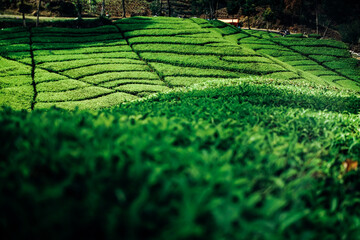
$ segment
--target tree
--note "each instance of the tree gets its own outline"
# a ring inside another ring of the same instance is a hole
[[[23,27],[26,27],[25,11],[25,7],[24,0],[21,0],[20,8],[19,9],[22,14],[23,23]]]
[[[248,24],[248,28],[251,29],[250,26],[250,16],[253,16],[256,12],[256,8],[255,1],[253,0],[246,0],[244,4],[243,5],[242,10],[244,15],[247,16]]]
[[[269,29],[269,22],[273,22],[276,19],[274,13],[270,7],[267,7],[263,14],[263,18],[265,22],[266,20],[266,27],[268,31]]]
[[[360,22],[360,3],[358,0],[355,4],[352,0],[342,0],[341,5],[335,0],[322,0],[320,6],[321,4],[321,10],[328,20],[328,28],[331,23],[333,27],[337,28],[342,36],[343,40],[350,43],[357,43],[360,39],[360,28],[359,30]]]
[[[203,13],[204,13],[206,8],[205,5],[205,1],[199,0],[195,0],[191,1],[191,9],[192,15],[198,16],[198,17]]]
[[[154,0],[156,1],[152,1],[150,5],[150,7],[152,14],[158,16],[162,16],[162,1],[160,0]]]
[[[38,27],[39,23],[40,8],[41,4],[41,0],[39,0],[38,3],[37,14],[36,27]]]
[[[226,7],[227,11],[228,14],[230,15],[234,15],[238,13],[240,9],[241,3],[241,1],[235,0],[230,0],[232,1],[227,1]]]
[[[102,0],[101,14],[99,15],[102,17],[104,17],[105,13],[105,0]]]
[[[170,0],[167,0],[168,8],[168,16],[171,17],[171,7]]]
[[[82,19],[82,5],[81,0],[77,0],[76,2],[76,6],[77,14],[78,15],[77,20],[80,22]]]
[[[123,18],[126,18],[126,11],[125,4],[125,0],[122,0],[123,16]]]
[[[92,13],[93,13],[96,6],[96,0],[88,0],[89,12]]]
[[[208,0],[209,12],[209,17],[210,19],[214,19],[215,17],[216,5],[217,1],[215,0]]]

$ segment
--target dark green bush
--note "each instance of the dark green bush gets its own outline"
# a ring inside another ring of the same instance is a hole
[[[46,2],[45,8],[50,11],[54,13],[58,14],[63,17],[73,17],[77,16],[77,12],[76,7],[71,1],[51,1],[47,3]]]
[[[67,239],[81,238],[94,239],[286,239],[344,238],[356,239],[359,233],[359,171],[344,174],[341,169],[341,162],[348,158],[359,161],[358,111],[360,106],[358,98],[324,88],[319,89],[311,85],[299,85],[289,82],[265,81],[265,85],[254,79],[252,84],[245,82],[231,86],[215,83],[209,89],[200,87],[188,92],[178,92],[163,94],[145,101],[122,105],[111,110],[66,112],[55,108],[44,111],[18,112],[6,108],[0,114],[0,238],[5,239],[32,239],[36,238]]]
[[[309,38],[313,38],[320,39],[321,37],[321,35],[319,34],[309,34],[308,36]]]
[[[358,21],[354,21],[344,24],[340,25],[338,28],[344,42],[350,43],[353,44],[358,44],[360,40],[360,20],[356,20]]]

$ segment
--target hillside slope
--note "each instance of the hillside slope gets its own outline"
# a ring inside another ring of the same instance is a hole
[[[19,109],[47,108],[54,105],[63,108],[72,109],[76,107],[85,108],[99,108],[111,106],[156,92],[163,91],[180,86],[186,86],[216,78],[236,78],[248,76],[262,76],[266,78],[285,79],[296,81],[304,80],[341,88],[359,91],[359,69],[357,61],[350,58],[346,45],[335,41],[308,39],[282,38],[266,33],[241,30],[217,21],[209,22],[202,19],[157,18],[135,17],[119,20],[112,25],[94,28],[78,29],[54,28],[34,28],[30,29],[18,28],[3,29],[0,33],[0,46],[1,76],[0,83],[1,105],[7,105]],[[16,65],[22,66],[14,72]],[[16,81],[16,77],[20,77],[21,81]],[[22,95],[34,97],[17,97]],[[14,62],[14,67],[8,67]]]
[[[147,18],[138,17],[120,20],[111,25],[86,29],[42,28],[0,30],[0,239],[145,239],[154,240],[285,239],[358,239],[360,235],[360,172],[357,165],[360,160],[360,108],[358,67],[342,43],[312,39],[281,38],[268,33],[240,30],[218,22],[209,22],[201,19]]]

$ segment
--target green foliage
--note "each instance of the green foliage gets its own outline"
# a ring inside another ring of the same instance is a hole
[[[242,10],[243,14],[247,16],[251,16],[255,14],[256,13],[256,9],[255,0],[244,0],[244,5],[242,6]]]
[[[135,51],[144,52],[155,52],[160,53],[158,52],[173,53],[181,54],[200,55],[210,55],[231,56],[248,56],[257,55],[255,52],[249,49],[240,48],[235,46],[217,48],[210,46],[187,45],[165,44],[140,44],[134,46]]]
[[[81,54],[71,54],[70,50],[68,54],[58,55],[46,55],[36,56],[35,61],[36,63],[53,62],[69,61],[74,60],[98,58],[113,58],[124,59],[122,58],[131,59],[138,59],[138,56],[133,52],[108,52],[104,53],[102,52],[89,54],[85,53]]]
[[[117,46],[99,47],[78,48],[74,49],[52,50],[38,50],[34,52],[35,57],[45,55],[45,56],[50,55],[59,55],[82,54],[97,53],[118,52],[131,52],[131,48],[127,45],[121,45]]]
[[[129,93],[136,93],[134,94],[141,92],[157,92],[169,90],[169,88],[165,86],[159,85],[148,84],[144,84],[133,82],[134,83],[122,85],[114,88],[116,90],[117,90]]]
[[[118,24],[119,28],[124,32],[137,30],[152,29],[179,29],[180,27],[183,23],[182,22],[175,24],[163,23],[159,23],[145,24],[141,23],[127,24]],[[188,29],[200,29],[200,26],[194,23],[189,22],[186,24]]]
[[[111,93],[108,93],[96,96],[96,98],[89,99],[83,100],[70,101],[58,102],[40,102],[36,104],[36,109],[44,109],[48,110],[49,108],[54,107],[70,110],[83,109],[98,109],[107,108],[112,106],[116,106],[124,102],[131,101],[138,99],[137,96],[122,92],[115,92]]]
[[[342,36],[342,40],[345,42],[353,44],[358,44],[360,40],[360,19],[357,19],[359,20],[349,22],[341,25],[339,27],[339,32],[340,32]]]
[[[155,73],[147,71],[123,71],[121,72],[113,72],[99,73],[95,75],[87,76],[81,78],[81,80],[87,82],[95,84],[100,84],[116,80],[123,79],[135,79],[133,80],[141,79],[145,79],[154,80],[158,79],[157,75]]]
[[[232,78],[241,77],[241,74],[236,72],[222,70],[212,69],[205,69],[193,67],[175,66],[175,65],[160,63],[151,62],[150,65],[154,67],[157,71],[161,72],[163,76],[174,76],[195,77],[210,77],[217,78],[215,77],[224,78]],[[243,76],[247,75],[245,74],[246,75],[242,75]]]
[[[69,79],[65,79],[67,80],[60,80],[56,81],[53,80],[49,82],[44,82],[37,84],[37,91],[38,93],[43,92],[48,92],[46,93],[53,92],[61,92],[78,89],[90,86],[90,85],[80,81]]]
[[[319,34],[309,34],[308,36],[309,38],[313,38],[320,39],[322,36]]]
[[[308,55],[312,54],[317,55],[327,55],[339,57],[349,57],[350,55],[350,53],[345,49],[340,49],[328,47],[317,48],[301,46],[295,46],[291,48],[302,53],[303,54]]]
[[[266,32],[238,30],[216,21],[137,17],[117,21],[120,31],[113,26],[75,30],[43,28],[32,29],[31,38],[27,31],[16,28],[0,31],[1,56],[0,61],[0,106],[34,111],[19,111],[3,108],[0,112],[0,171],[0,239],[30,239],[44,238],[63,239],[79,236],[90,239],[313,239],[356,239],[359,234],[359,170],[343,174],[341,167],[345,160],[359,161],[360,151],[359,90],[358,65],[345,54],[347,47],[338,42],[312,39],[280,38]]]
[[[277,71],[284,71],[283,67],[276,64],[262,63],[253,62],[240,64],[231,62],[223,61],[219,60],[219,58],[214,56],[210,56],[206,57],[193,55],[180,55],[164,53],[141,53],[141,56],[148,61],[153,62],[168,63],[179,66],[188,67],[196,67],[206,69],[206,68],[213,69],[224,70],[238,72],[242,72],[256,75],[269,73]]]
[[[31,30],[31,37],[28,30],[19,28],[8,29],[0,31],[0,43],[3,47],[0,54],[8,59],[13,59],[30,68],[34,65],[34,92],[33,106],[41,102],[53,101],[50,95],[55,93],[57,101],[70,102],[74,99],[78,102],[91,98],[96,100],[118,91],[144,96],[148,94],[144,89],[166,90],[165,86],[186,86],[216,78],[233,78],[253,75],[297,81],[305,80],[323,84],[359,90],[356,84],[339,84],[334,82],[342,80],[359,81],[357,64],[348,62],[347,46],[340,42],[310,39],[282,38],[275,34],[263,31],[244,31],[219,21],[207,21],[203,19],[184,19],[160,17],[154,18],[136,17],[116,21],[116,25],[78,29],[56,28],[35,28]],[[16,84],[10,85],[9,71],[7,71],[2,81],[3,86],[22,86],[29,83],[20,79]],[[106,92],[89,94],[86,88],[102,89]],[[337,57],[341,57],[342,62],[336,63]],[[39,83],[39,97],[36,88]],[[13,75],[17,75],[17,71],[11,71]],[[76,105],[72,104],[68,108],[72,108]],[[326,54],[324,59],[319,58]],[[41,101],[37,101],[38,96]]]
[[[185,38],[186,37],[178,37],[174,36],[170,37],[156,36],[151,36],[147,37],[143,37],[131,38],[130,37],[129,42],[131,45],[140,44],[148,44],[152,43],[165,44],[173,44],[194,45],[205,45],[213,43],[225,43],[227,42],[223,40],[218,38],[213,37],[213,38],[208,37],[206,38],[198,38],[190,36]]]
[[[54,50],[73,49],[81,48],[94,47],[105,47],[103,46],[109,47],[114,46],[125,45],[127,44],[125,40],[112,40],[114,41],[109,40],[111,41],[95,42],[87,42],[79,44],[74,43],[70,42],[60,43],[37,43],[33,44],[33,50]]]
[[[149,69],[146,65],[134,64],[102,64],[98,65],[87,66],[66,70],[62,73],[73,78],[80,78],[92,75],[110,72],[134,71],[148,71]]]
[[[105,34],[116,33],[118,32],[115,26],[111,25],[105,25],[100,27],[84,28],[67,28],[51,27],[33,28],[32,31],[33,34],[58,35],[62,36],[63,37],[68,36],[72,36],[88,34],[88,35]]]
[[[70,61],[56,62],[48,62],[40,64],[38,65],[42,68],[50,69],[54,71],[62,71],[70,69],[74,69],[82,67],[94,65],[111,64],[139,64],[143,64],[143,62],[137,59],[119,58],[91,58],[91,59],[69,60]]]
[[[74,89],[70,91],[59,91],[59,89],[58,88],[56,92],[51,91],[47,92],[39,92],[37,97],[37,101],[40,102],[61,102],[72,101],[89,99],[108,94],[114,92],[114,91],[105,88],[97,87],[93,87],[89,86],[91,87],[84,87],[76,89]]]
[[[186,34],[187,35],[203,33],[209,33],[209,31],[205,30],[194,29],[192,28],[188,29],[184,28],[186,29],[151,29],[137,30],[125,32],[124,35],[127,38],[145,36],[177,36]]]
[[[275,14],[269,6],[268,9],[267,7],[263,13],[263,17],[264,21],[269,22],[274,22],[272,21],[276,20],[276,18]]]
[[[118,40],[122,39],[122,36],[117,33],[113,34],[108,34],[93,36],[84,35],[80,35],[64,37],[63,38],[59,36],[49,36],[45,38],[40,35],[42,34],[38,34],[39,36],[36,35],[32,38],[34,43],[59,43],[59,39],[61,44],[62,42],[67,43],[83,43],[100,41],[113,40]]]
[[[227,13],[230,15],[234,15],[238,13],[240,9],[241,4],[240,1],[227,1],[226,10],[227,8]]]
[[[296,38],[294,39],[303,38],[304,37],[302,33],[294,33],[296,34],[292,34],[285,36],[288,38]]]
[[[114,88],[125,85],[127,86],[120,89],[126,91],[128,88],[132,88],[131,92],[134,93],[143,92],[143,90],[136,91],[136,88],[142,89],[146,88],[145,84],[149,85],[165,85],[164,81],[159,80],[149,79],[142,79],[137,76],[135,78],[117,79],[105,82],[100,84],[100,86],[101,86],[114,89]],[[168,90],[165,88],[157,87],[159,88],[155,88],[160,91],[164,90]],[[129,86],[129,84],[143,84],[140,86]]]
[[[17,112],[6,109],[0,113],[1,135],[8,138],[0,144],[1,171],[0,191],[4,193],[0,199],[1,219],[7,226],[0,225],[2,237],[10,236],[17,238],[43,236],[61,239],[78,234],[90,238],[113,239],[119,237],[141,239],[146,231],[146,239],[200,238],[217,239],[225,236],[236,239],[257,237],[263,239],[301,239],[308,235],[313,238],[357,236],[359,212],[357,205],[358,171],[339,178],[341,162],[348,158],[359,160],[358,133],[353,130],[359,128],[358,112],[360,103],[356,96],[311,85],[253,79],[234,81],[216,81],[185,91],[177,91],[152,97],[147,100],[122,105],[109,110],[68,112],[52,108],[45,111]],[[51,234],[57,229],[63,229],[55,235]],[[333,227],[334,221],[338,227]]]

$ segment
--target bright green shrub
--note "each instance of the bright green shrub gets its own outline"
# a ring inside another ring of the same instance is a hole
[[[92,59],[87,59],[73,60],[58,62],[48,62],[40,64],[38,65],[42,68],[50,69],[56,71],[61,71],[83,67],[94,65],[101,65],[101,66],[105,64],[130,64],[134,65],[138,64],[141,65],[145,64],[142,61],[133,59],[121,58],[90,58]]]
[[[28,36],[27,37],[19,38],[10,39],[0,40],[0,46],[8,46],[16,44],[29,44],[29,40],[30,40]]]
[[[62,36],[69,34],[81,35],[88,34],[103,34],[114,33],[118,33],[118,31],[115,26],[109,25],[104,25],[104,26],[92,28],[68,28],[48,27],[34,28],[32,29],[32,33],[36,35],[37,34],[62,34]]]
[[[301,239],[307,236],[318,238],[337,236],[355,238],[359,234],[357,223],[359,212],[357,205],[358,170],[341,176],[341,163],[348,158],[359,161],[358,134],[353,130],[359,128],[358,112],[359,99],[355,96],[308,85],[274,82],[251,79],[255,84],[243,81],[233,86],[217,81],[208,87],[201,87],[185,92],[176,92],[102,111],[78,111],[70,112],[53,109],[29,113],[6,110],[0,113],[0,133],[8,139],[0,143],[1,171],[0,192],[7,192],[0,198],[1,222],[6,221],[7,226],[1,225],[1,237],[34,238],[38,236],[61,239],[78,234],[91,238],[111,239],[119,237],[141,239],[171,239],[175,238],[192,239],[196,238],[217,239],[224,236],[234,239],[246,238],[273,239]],[[339,220],[338,213],[345,217]],[[61,229],[55,236],[52,232]],[[333,227],[334,221],[338,227]]]
[[[0,91],[0,106],[1,108],[6,107],[10,107],[17,110],[24,110],[22,109],[30,110],[33,99],[34,93],[33,86],[29,85],[21,85],[23,86],[18,86],[1,88]]]
[[[99,47],[83,48],[68,49],[60,50],[40,50],[34,51],[34,55],[36,59],[37,56],[57,55],[78,54],[102,53],[113,52],[132,52],[131,48],[127,45],[120,45],[118,46]]]
[[[209,38],[211,37],[205,38],[194,38],[190,36],[188,37],[179,37],[175,36],[169,37],[156,36],[153,36],[149,37],[144,37],[130,38],[128,42],[132,45],[139,44],[148,44],[152,43],[165,44],[184,44],[203,45],[211,43],[227,43],[227,42],[218,38]]]
[[[170,89],[166,86],[160,85],[144,84],[136,83],[131,83],[133,84],[128,84],[119,86],[114,88],[116,90],[125,92],[130,93],[136,93],[134,94],[141,92],[157,92],[169,90]]]
[[[79,89],[83,88],[88,87],[91,85],[81,81],[70,79],[65,79],[67,80],[50,81],[48,82],[38,83],[36,87],[38,93],[43,92],[48,92],[46,93],[53,92],[61,92]]]
[[[144,89],[147,87],[144,85],[165,85],[165,83],[164,82],[160,80],[146,79],[139,79],[135,78],[133,79],[127,78],[129,79],[119,79],[108,81],[105,82],[100,84],[100,86],[108,88],[114,88],[125,85],[126,87],[124,88],[128,88],[128,87],[132,89],[139,87],[139,89]],[[129,86],[129,84],[141,84],[140,86],[138,85],[134,87],[135,86]]]
[[[0,89],[3,88],[10,87],[14,87],[26,85],[30,85],[32,83],[32,79],[30,74],[26,75],[20,75],[12,76],[14,75],[2,76],[0,78]]]
[[[273,63],[272,61],[264,57],[256,56],[246,57],[248,56],[225,56],[221,59],[223,60],[231,62],[244,63],[254,62],[261,63]]]
[[[199,55],[219,55],[224,56],[222,55],[231,56],[249,56],[258,55],[253,51],[249,49],[232,46],[222,48],[218,48],[203,46],[168,44],[142,44],[138,45],[135,45],[134,48],[135,51],[144,52],[154,52],[159,53],[157,52],[174,53],[184,54]]]
[[[96,75],[98,74],[110,72],[133,71],[146,71],[151,70],[144,63],[143,65],[137,64],[102,64],[98,65],[86,66],[64,71],[62,73],[72,77],[75,78],[80,78],[92,75]]]
[[[303,66],[318,65],[317,63],[312,60],[307,59],[305,60],[298,60],[290,61],[286,61],[287,63],[293,66]]]
[[[269,79],[274,79],[287,80],[300,79],[301,77],[297,74],[293,72],[274,72],[276,73],[264,74],[263,76],[264,78]]]
[[[188,29],[200,29],[200,26],[196,24],[189,22],[184,22],[182,27],[178,24],[160,23],[145,24],[141,23],[137,24],[119,24],[117,25],[121,30],[123,32],[138,30],[149,29],[183,29],[183,27],[187,28]]]
[[[6,31],[0,30],[0,41],[4,41],[18,39],[28,38],[30,36],[29,32],[25,31],[25,29],[21,32],[15,32],[13,33],[11,29],[8,31]]]
[[[45,38],[41,35],[32,37],[33,42],[36,43],[76,43],[74,44],[83,43],[89,43],[99,41],[115,40],[119,40],[123,38],[122,37],[119,33],[115,33],[111,34],[106,34],[95,36],[85,36],[87,35],[79,36],[64,37],[58,36],[48,36]]]
[[[103,95],[97,96],[96,98],[84,100],[69,101],[63,102],[40,102],[35,105],[36,110],[37,109],[48,109],[52,107],[54,107],[66,109],[70,110],[81,109],[96,109],[107,108],[111,106],[116,106],[124,102],[131,101],[136,99],[139,98],[133,95],[121,92],[114,92],[116,93],[111,93]]]
[[[302,33],[295,33],[297,34],[292,34],[285,36],[288,38],[303,38],[304,37]]]
[[[316,64],[311,64],[313,65],[298,65],[297,68],[305,71],[326,71],[327,69],[321,66]]]
[[[294,54],[295,53],[290,50],[284,49],[281,50],[279,49],[258,49],[256,52],[269,55],[275,57],[289,56],[293,56]]]
[[[142,17],[138,16],[136,17],[129,18],[117,20],[115,23],[118,24],[149,24],[155,23],[172,24],[184,24],[184,22],[188,22],[186,21],[188,20],[179,18],[160,17],[153,18],[149,17]]]
[[[60,92],[39,92],[37,97],[37,101],[40,102],[61,102],[70,101],[81,100],[85,100],[89,98],[93,98],[108,94],[114,92],[114,91],[105,88],[89,86],[89,87],[80,88],[72,90]]]
[[[194,84],[202,83],[208,81],[218,79],[215,77],[187,77],[177,76],[175,77],[165,77],[165,81],[170,82],[168,83],[172,86],[190,86]]]
[[[348,57],[350,53],[347,50],[343,49],[331,48],[327,47],[317,48],[299,46],[295,46],[291,48],[293,49],[302,53],[302,54],[309,55],[325,55],[343,57]]]
[[[349,80],[339,80],[335,82],[343,87],[355,90],[356,91],[360,92],[360,83],[358,82],[353,81]]]
[[[313,38],[320,39],[321,37],[321,35],[319,34],[309,34],[308,36],[309,38]]]
[[[125,34],[123,35],[127,38],[145,36],[177,36],[187,34],[185,35],[202,34],[206,34],[210,32],[206,30],[202,30],[190,28],[188,29],[152,29],[136,30],[123,33]]]
[[[80,54],[71,54],[70,50],[69,54],[59,55],[43,55],[37,56],[35,57],[35,61],[38,65],[39,64],[46,62],[58,62],[63,61],[78,60],[83,59],[102,58],[117,58],[121,59],[125,58],[134,59],[138,59],[138,56],[133,52],[108,52],[104,53]]]
[[[261,63],[256,62],[250,63],[242,63],[240,64],[229,62],[219,60],[219,58],[214,56],[209,56],[205,57],[197,55],[182,55],[163,53],[149,53],[145,52],[140,54],[145,60],[152,62],[169,63],[174,65],[186,67],[193,67],[215,69],[233,71],[235,71],[252,74],[262,74],[274,72],[278,71],[282,71],[285,69],[277,64]]]
[[[125,40],[123,39],[119,39],[117,40],[113,40],[109,41],[81,43],[80,44],[72,43],[37,43],[32,45],[33,50],[54,50],[69,49],[84,48],[95,47],[114,46],[125,45],[127,44]]]
[[[343,60],[347,58],[343,57],[332,56],[326,55],[309,55],[309,57],[321,63],[323,63],[328,61]]]
[[[99,73],[95,75],[87,76],[81,78],[81,81],[84,81],[89,83],[100,84],[112,81],[121,79],[128,80],[135,79],[133,80],[140,79],[158,80],[158,76],[154,73],[149,71],[124,71],[120,72],[115,72]]]
[[[241,73],[222,70],[210,69],[204,69],[193,67],[184,67],[161,63],[151,62],[150,65],[164,76],[171,76],[204,77],[209,77],[230,78],[235,78],[243,76],[245,76],[248,74],[241,74]]]
[[[289,63],[292,61],[298,61],[309,60],[309,58],[298,53],[293,53],[293,55],[284,56],[280,56],[276,58],[280,60],[281,61],[283,61]]]

